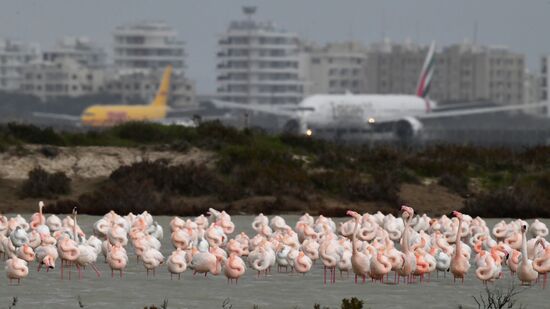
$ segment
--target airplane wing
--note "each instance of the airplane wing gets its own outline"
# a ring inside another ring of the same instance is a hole
[[[420,120],[425,119],[430,119],[450,117],[471,115],[491,113],[507,111],[522,110],[537,109],[535,108],[549,107],[550,102],[538,102],[538,103],[515,105],[510,105],[493,107],[479,108],[466,109],[460,110],[455,110],[436,112],[415,116]]]
[[[297,117],[296,111],[289,110],[281,108],[275,106],[255,104],[244,104],[231,102],[227,102],[218,100],[211,100],[212,104],[217,108],[236,109],[246,110],[260,112],[280,116]],[[295,107],[298,108],[298,106]]]
[[[171,113],[187,113],[203,111],[204,109],[205,108],[197,107],[181,108],[177,108],[169,107],[168,111]]]
[[[78,122],[82,121],[80,116],[65,114],[48,113],[42,112],[33,112],[33,116],[41,118],[46,118],[53,119],[71,121]]]

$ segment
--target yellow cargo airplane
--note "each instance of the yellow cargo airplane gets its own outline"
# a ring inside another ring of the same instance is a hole
[[[156,95],[150,104],[144,105],[93,105],[85,109],[82,113],[80,117],[72,115],[68,115],[49,113],[34,113],[35,116],[39,117],[68,120],[80,122],[83,126],[96,127],[100,127],[111,126],[125,122],[132,121],[143,121],[166,122],[169,109],[168,103],[168,96],[170,88],[170,83],[172,72],[172,66],[168,66],[164,71],[160,85]]]

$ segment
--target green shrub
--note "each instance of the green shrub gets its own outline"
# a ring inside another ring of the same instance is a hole
[[[342,301],[341,309],[362,309],[364,304],[364,301],[357,299],[359,298],[353,297],[350,299],[344,298]]]
[[[142,144],[151,144],[168,143],[185,140],[189,135],[188,131],[191,129],[182,126],[172,125],[164,125],[155,123],[143,122],[128,122],[114,127],[107,132],[123,140],[126,140]]]
[[[204,164],[198,165],[194,163],[183,165],[169,166],[167,161],[158,160],[153,162],[147,161],[136,163],[129,166],[123,166],[111,173],[110,179],[118,183],[123,184],[129,181],[142,182],[150,180],[157,190],[173,192],[183,195],[197,196],[215,193],[221,185],[220,181],[215,174],[208,169]]]
[[[14,123],[8,123],[7,128],[7,133],[15,138],[27,143],[36,144],[45,144],[61,146],[66,144],[63,137],[57,133],[50,127],[43,129],[33,125],[20,124]]]
[[[39,149],[39,152],[47,158],[56,158],[59,153],[60,152],[58,148],[51,146],[44,146]]]
[[[462,211],[472,216],[476,216],[494,218],[546,218],[550,217],[550,212],[549,201],[545,196],[541,196],[523,189],[512,188],[500,189],[493,191],[482,193],[470,199],[466,200],[465,206]]]
[[[235,128],[224,126],[220,121],[211,121],[209,122],[203,122],[195,128],[196,139],[195,141],[197,146],[215,150],[221,150],[224,146],[231,145],[243,145],[250,142],[253,135],[253,131],[247,130],[240,131]]]
[[[457,175],[445,173],[437,180],[439,184],[463,196],[467,195],[468,191],[469,178],[461,174]]]
[[[35,198],[38,197],[51,198],[60,195],[65,195],[70,193],[71,189],[70,185],[71,179],[66,176],[64,172],[59,172],[51,174],[39,167],[30,171],[28,175],[28,179],[23,182],[20,191],[20,197],[24,198],[31,197]]]

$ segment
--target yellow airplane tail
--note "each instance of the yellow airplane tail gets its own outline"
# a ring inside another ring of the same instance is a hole
[[[151,103],[150,105],[155,106],[167,106],[168,95],[170,90],[170,82],[172,71],[172,67],[170,64],[165,70],[158,90],[156,95],[154,99]]]

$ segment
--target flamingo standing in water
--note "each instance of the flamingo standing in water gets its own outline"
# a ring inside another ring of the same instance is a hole
[[[69,264],[69,281],[71,276],[70,265],[75,262],[80,254],[80,251],[77,244],[76,239],[78,238],[76,222],[76,208],[73,208],[73,234],[74,240],[70,238],[67,234],[64,234],[61,239],[57,242],[59,256],[61,257],[61,279],[63,279],[64,266]]]
[[[321,244],[319,250],[319,254],[321,258],[324,265],[324,284],[326,284],[326,276],[327,268],[330,272],[330,282],[335,284],[336,278],[336,272],[335,270],[340,257],[337,251],[337,241],[334,240],[334,235],[331,231],[325,238]]]
[[[412,276],[416,269],[416,257],[413,251],[410,247],[410,225],[412,220],[414,216],[414,209],[410,207],[404,205],[400,208],[403,212],[402,215],[404,223],[404,230],[402,234],[401,244],[403,256],[402,257],[403,261],[402,266],[397,268],[398,282],[402,276],[409,282],[410,282]]]
[[[463,254],[462,250],[463,250],[461,239],[461,231],[463,219],[463,214],[457,211],[453,211],[453,215],[458,218],[459,221],[457,234],[456,237],[456,248],[453,256],[451,260],[451,271],[453,274],[455,282],[457,278],[461,278],[464,284],[464,278],[470,267],[470,264],[468,260]]]
[[[126,251],[121,243],[117,243],[113,246],[109,245],[110,247],[106,258],[109,265],[111,269],[111,278],[115,277],[114,276],[114,270],[118,270],[121,279],[123,275],[123,271],[126,267],[128,262],[128,257]]]
[[[244,275],[246,268],[244,261],[235,253],[231,253],[229,257],[226,261],[224,269],[225,276],[227,277],[228,283],[233,281],[234,279],[236,284],[238,283],[238,279],[243,275]]]
[[[167,262],[167,267],[170,273],[172,279],[173,275],[176,274],[178,275],[178,280],[181,279],[181,273],[183,273],[187,268],[186,257],[186,253],[180,248],[178,248],[168,257]]]
[[[163,263],[164,259],[164,256],[157,250],[153,248],[150,248],[144,252],[142,256],[142,260],[143,264],[147,271],[147,277],[149,277],[149,271],[152,270],[153,272],[153,276],[155,276],[156,272],[156,268]]]
[[[299,273],[304,274],[310,271],[311,268],[313,263],[310,257],[304,253],[305,252],[300,251],[294,262],[294,268],[298,274]]]
[[[544,276],[543,281],[543,287],[544,289],[546,285],[548,272],[550,272],[550,246],[547,246],[545,240],[541,238],[536,243],[541,245],[544,251],[542,252],[541,256],[537,257],[533,260],[533,267],[538,273],[543,275]]]
[[[350,210],[346,213],[355,219],[355,225],[354,229],[352,233],[352,255],[351,260],[352,268],[355,274],[355,283],[357,284],[358,275],[362,277],[364,284],[366,276],[369,274],[370,268],[370,260],[368,256],[359,250],[356,237],[359,227],[359,223],[362,217],[356,212]]]
[[[27,277],[29,273],[27,262],[19,258],[12,254],[11,258],[6,261],[5,271],[11,285],[12,280],[17,280],[19,285],[21,279]]]
[[[206,251],[207,252],[200,252],[194,255],[190,264],[190,266],[194,271],[193,276],[197,273],[204,273],[206,277],[209,271],[213,275],[219,275],[221,272],[221,266],[223,258],[221,256],[217,256],[211,253]]]
[[[521,258],[520,262],[518,266],[517,275],[520,281],[524,284],[530,285],[534,281],[538,278],[538,273],[533,269],[532,260],[528,260],[527,245],[526,234],[527,226],[522,224],[521,229],[522,236],[521,251]]]

